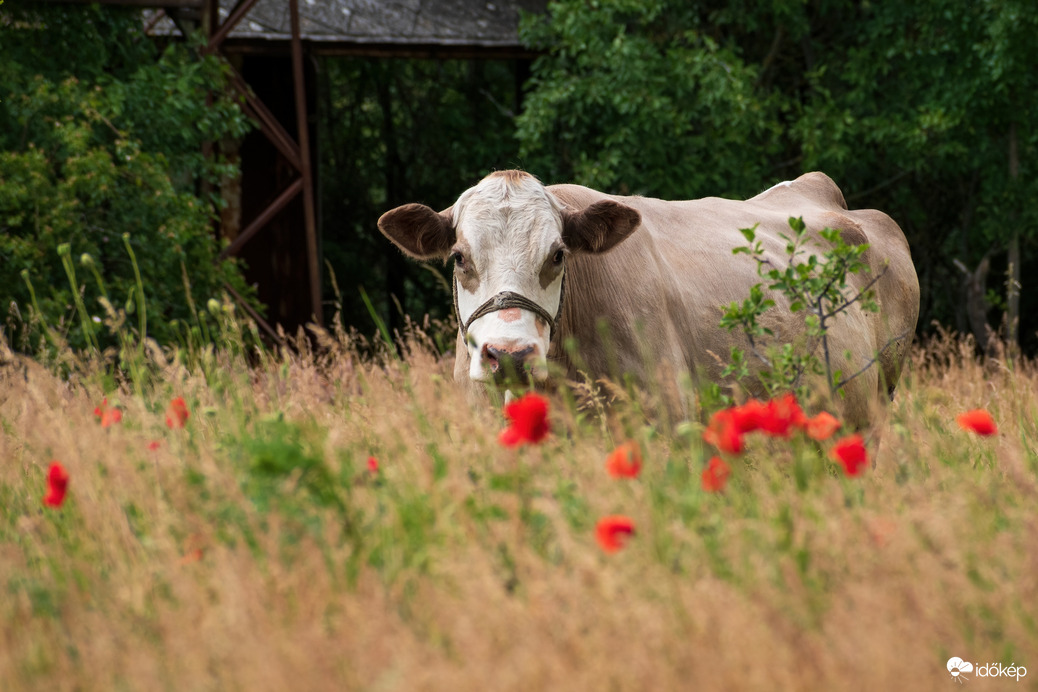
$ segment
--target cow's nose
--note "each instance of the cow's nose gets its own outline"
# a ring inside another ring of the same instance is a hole
[[[534,346],[516,349],[497,348],[488,344],[482,348],[482,358],[484,367],[488,368],[498,381],[516,377],[524,377],[529,373],[523,366],[535,350]]]

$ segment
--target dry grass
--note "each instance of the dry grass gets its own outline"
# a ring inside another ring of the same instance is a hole
[[[943,666],[949,657],[1033,667],[1019,683],[973,679],[987,688],[1038,689],[1038,374],[1032,366],[984,368],[950,339],[918,352],[887,417],[871,433],[878,466],[860,479],[844,479],[812,445],[755,439],[723,495],[702,492],[698,475],[712,451],[701,446],[696,425],[669,434],[632,402],[604,419],[553,399],[554,435],[541,447],[510,452],[496,444],[501,421],[494,411],[473,409],[449,380],[450,366],[417,347],[406,362],[360,360],[340,341],[331,355],[271,359],[251,369],[227,354],[208,355],[193,367],[159,361],[157,383],[140,396],[125,387],[107,395],[124,409],[123,423],[103,431],[92,414],[106,379],[90,368],[62,380],[34,364],[7,358],[0,370],[0,690],[567,689],[947,689],[953,682]],[[637,481],[613,481],[602,469],[606,453],[627,435],[642,442],[647,466]],[[613,512],[631,515],[639,531],[624,551],[607,557],[592,538],[596,518]],[[59,511],[43,507],[44,479],[49,460],[60,459],[71,474],[69,499]],[[995,439],[975,438],[955,427],[954,415],[974,406],[990,409],[1001,427]],[[184,431],[165,429],[164,406],[175,394],[186,397],[193,415]],[[365,469],[368,454],[381,461],[377,479]]]

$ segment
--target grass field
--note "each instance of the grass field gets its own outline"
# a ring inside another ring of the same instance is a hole
[[[187,359],[153,352],[147,382],[116,383],[97,366],[79,366],[60,379],[38,363],[0,354],[0,690],[855,690],[947,690],[956,683],[944,666],[950,657],[1028,669],[1021,679],[968,674],[965,689],[1038,689],[1038,371],[1032,366],[979,365],[968,347],[946,339],[916,352],[888,414],[866,433],[875,467],[852,479],[824,454],[829,443],[752,437],[722,493],[705,492],[700,473],[715,451],[702,443],[698,422],[672,428],[655,422],[643,398],[619,394],[609,409],[600,408],[604,396],[551,397],[552,434],[542,443],[509,450],[497,442],[504,422],[497,407],[473,408],[450,380],[451,367],[416,342],[408,358],[359,359],[341,334],[323,355],[266,356],[250,368],[234,350],[198,353]],[[629,437],[640,444],[645,464],[636,479],[612,479],[602,466],[609,451]],[[621,551],[607,555],[594,539],[597,520],[612,513],[630,516],[636,532]],[[990,410],[1000,429],[985,439],[959,429],[954,417],[973,407]],[[68,496],[60,508],[43,505],[50,461],[59,459],[70,475]],[[184,429],[166,427],[166,406],[180,395],[191,412]],[[104,397],[122,412],[122,421],[103,429],[94,412]]]

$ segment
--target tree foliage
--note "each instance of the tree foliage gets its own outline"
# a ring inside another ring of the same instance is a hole
[[[543,177],[587,184],[614,193],[635,192],[672,199],[717,195],[746,197],[807,170],[823,170],[839,182],[852,206],[880,208],[895,217],[908,236],[922,284],[921,327],[936,319],[966,330],[966,295],[956,258],[972,269],[985,256],[993,259],[989,295],[1006,295],[1006,247],[1015,236],[1022,244],[1024,278],[1038,269],[1034,251],[1038,237],[1038,109],[1032,96],[1038,88],[1037,4],[1024,0],[986,0],[972,3],[938,0],[914,3],[778,0],[769,3],[659,0],[559,0],[549,3],[548,17],[527,16],[523,36],[547,53],[535,63],[526,110],[517,121],[523,153]],[[1023,286],[1022,338],[1034,350],[1038,293]]]
[[[693,5],[665,0],[596,2],[556,2],[550,6],[551,20],[527,22],[523,37],[532,46],[550,53],[537,61],[524,111],[517,123],[522,152],[530,167],[551,181],[575,181],[600,189],[673,198],[687,197],[691,191],[709,190],[714,194],[735,194],[760,184],[776,151],[777,101],[755,88],[761,70],[740,58],[735,47],[713,38]]]
[[[149,334],[164,342],[176,340],[175,319],[188,326],[197,320],[195,305],[220,294],[224,280],[245,289],[234,262],[214,263],[217,247],[212,233],[212,200],[200,197],[201,184],[227,172],[225,164],[203,155],[202,142],[243,135],[248,124],[235,103],[221,96],[225,75],[216,58],[201,58],[191,46],[175,43],[162,52],[143,34],[138,13],[98,7],[39,6],[4,9],[4,57],[0,64],[0,301],[11,340],[32,349],[38,345],[33,329],[37,319],[57,330],[75,347],[88,346],[90,327],[75,317],[73,307],[80,297],[87,311],[102,321],[107,313],[98,299],[106,292],[116,308],[131,312],[140,304],[135,270],[143,275]],[[89,256],[73,282],[58,253],[60,246],[79,264],[82,255]],[[135,269],[122,235],[129,234]],[[115,343],[113,334],[99,346]]]
[[[339,282],[344,319],[368,332],[372,322],[356,287],[365,286],[381,319],[398,328],[404,314],[446,317],[450,303],[441,271],[402,259],[376,232],[377,216],[397,204],[419,200],[441,209],[490,170],[520,166],[551,182],[578,182],[609,192],[677,199],[718,195],[743,198],[809,170],[823,170],[837,180],[853,207],[883,209],[899,222],[909,239],[922,287],[921,329],[937,320],[965,332],[976,314],[996,324],[1012,302],[1006,272],[1015,243],[1022,264],[1021,337],[1028,351],[1038,349],[1038,295],[1026,283],[1038,270],[1038,170],[1038,70],[1038,5],[1028,0],[930,0],[909,4],[853,0],[554,0],[547,15],[529,15],[523,21],[522,40],[542,52],[520,97],[523,62],[321,59],[318,110],[322,249]],[[242,288],[234,264],[212,265],[211,201],[199,193],[225,171],[223,163],[203,157],[201,142],[240,136],[247,123],[221,89],[222,71],[215,59],[200,59],[189,44],[160,49],[141,32],[139,14],[110,7],[6,3],[0,15],[0,279],[7,329],[24,336],[29,291],[17,274],[29,269],[45,317],[83,344],[71,315],[72,293],[55,247],[67,241],[73,255],[93,254],[117,302],[129,299],[133,280],[120,235],[129,231],[156,310],[155,335],[169,338],[168,321],[191,318],[181,267],[187,271],[195,302],[217,293],[224,279]],[[80,285],[88,309],[98,306],[93,285]],[[975,274],[967,285],[960,266]]]

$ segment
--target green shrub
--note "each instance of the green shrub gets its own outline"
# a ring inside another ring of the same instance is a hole
[[[143,33],[139,14],[110,8],[48,7],[10,9],[5,34],[5,56],[0,68],[0,302],[9,341],[31,352],[45,344],[40,327],[45,323],[74,348],[115,345],[116,335],[100,327],[95,343],[91,326],[122,311],[132,314],[143,301],[137,285],[143,286],[148,311],[147,322],[134,316],[129,323],[163,343],[177,340],[176,323],[196,324],[195,305],[220,294],[226,281],[242,292],[245,284],[235,261],[213,262],[219,250],[213,235],[213,206],[199,192],[232,170],[216,156],[203,156],[203,142],[243,136],[249,124],[235,102],[225,96],[226,70],[215,57],[201,57],[191,46],[172,44],[161,53]],[[59,253],[59,246],[73,259],[74,277]],[[80,299],[91,319],[73,314]],[[75,42],[62,38],[74,27],[77,34]],[[113,309],[107,309],[101,299],[106,295]]]
[[[837,359],[830,351],[828,329],[845,309],[857,302],[864,311],[876,313],[879,309],[872,286],[882,275],[872,277],[861,291],[854,292],[847,279],[851,275],[870,271],[862,257],[869,246],[846,244],[839,229],[825,228],[817,234],[832,247],[819,256],[804,250],[807,230],[802,217],[789,217],[788,222],[792,235],[779,234],[786,242],[787,263],[785,267],[776,266],[765,257],[762,243],[756,239],[756,228],[739,229],[749,244],[733,249],[733,254],[747,254],[756,261],[758,275],[768,283],[767,288],[788,298],[790,312],[803,314],[807,342],[804,349],[797,349],[791,343],[775,344],[773,331],[763,326],[760,320],[776,303],[764,295],[764,281],[751,287],[749,297],[741,303],[734,302],[725,307],[720,326],[730,331],[740,329],[747,337],[752,355],[765,365],[758,376],[771,397],[790,389],[806,399],[809,389],[804,375],[824,375],[831,395],[835,399],[849,382],[874,364],[874,360],[854,374],[833,369]],[[734,348],[725,375],[734,375],[740,380],[748,376],[747,355],[742,349]]]

